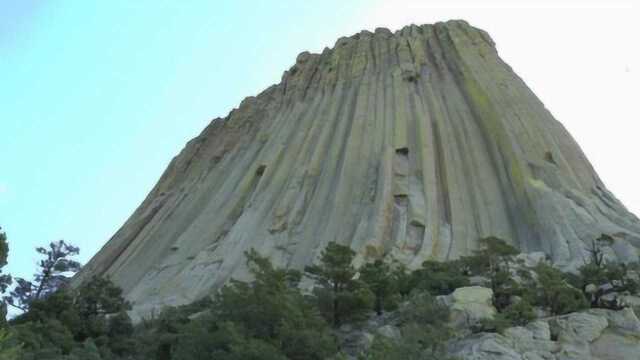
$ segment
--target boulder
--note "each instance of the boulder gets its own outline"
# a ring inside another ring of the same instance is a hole
[[[503,334],[476,334],[453,342],[450,346],[451,354],[463,360],[505,359],[540,360],[621,360],[640,359],[640,322],[631,308],[618,311],[603,309],[593,309],[583,312],[536,320],[523,327],[514,327],[506,329]]]
[[[524,360],[523,356],[513,349],[513,343],[503,335],[490,333],[492,334],[481,334],[475,335],[453,344],[450,350],[452,355],[462,360]]]
[[[608,326],[608,322],[606,318],[592,314],[586,313],[572,313],[564,316],[557,317],[549,321],[551,329],[551,333],[555,335],[559,341],[569,343],[587,343],[592,341],[599,337],[603,331]]]
[[[493,299],[493,292],[491,289],[477,286],[465,287],[456,289],[449,297],[450,301],[451,317],[452,323],[457,327],[473,325],[484,319],[492,319],[497,312],[492,303]]]

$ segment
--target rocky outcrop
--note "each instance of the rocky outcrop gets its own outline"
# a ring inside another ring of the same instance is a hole
[[[233,277],[247,277],[243,252],[253,247],[280,266],[300,268],[312,262],[330,240],[349,245],[358,252],[358,263],[374,257],[391,255],[414,268],[427,259],[452,259],[477,250],[479,237],[497,236],[508,240],[525,252],[542,251],[560,265],[582,264],[585,243],[605,232],[617,239],[608,256],[628,260],[637,259],[640,242],[640,224],[605,187],[574,140],[497,53],[494,43],[486,33],[459,20],[432,25],[408,26],[394,33],[382,28],[339,39],[334,47],[319,54],[301,53],[280,82],[255,97],[249,97],[226,117],[213,120],[172,162],[141,206],[74,280],[76,284],[93,275],[108,275],[119,285],[138,311],[195,301]]]
[[[469,328],[479,324],[482,320],[491,319],[495,316],[496,310],[493,304],[493,291],[488,288],[477,286],[457,288],[452,294],[438,297],[438,301],[449,307],[451,314],[451,321],[453,326],[459,328]]]
[[[584,313],[576,313],[534,321],[525,327],[515,327],[507,329],[504,334],[488,333],[477,334],[451,343],[451,353],[463,360],[604,360],[620,360],[637,359],[640,352],[640,322],[631,309],[616,311],[600,309],[595,309]]]

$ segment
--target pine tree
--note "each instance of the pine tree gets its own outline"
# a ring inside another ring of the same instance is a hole
[[[9,249],[6,235],[0,226],[0,294],[4,294],[7,289],[11,284],[12,280],[11,276],[7,274],[3,274],[2,268],[7,264]],[[2,303],[0,306],[0,328],[2,327],[5,321],[6,315],[6,304]]]
[[[71,277],[75,272],[79,271],[81,267],[80,263],[70,258],[79,254],[79,248],[72,245],[68,244],[63,240],[50,243],[49,249],[42,247],[35,248],[38,253],[46,257],[38,262],[38,271],[34,276],[34,280],[30,281],[22,278],[16,278],[17,285],[9,297],[3,297],[6,303],[22,311],[28,311],[32,302],[38,300],[45,298],[59,289],[67,285]]]
[[[375,297],[374,309],[378,315],[382,315],[385,305],[388,305],[389,301],[396,290],[393,270],[389,264],[379,259],[371,263],[366,264],[360,268],[360,278],[369,288]]]
[[[316,293],[320,307],[328,316],[336,328],[348,317],[357,317],[363,314],[370,306],[372,295],[360,281],[356,280],[356,270],[352,263],[356,253],[349,247],[331,241],[322,252],[319,264],[305,267],[305,272],[307,276],[315,280],[320,286],[319,292]]]

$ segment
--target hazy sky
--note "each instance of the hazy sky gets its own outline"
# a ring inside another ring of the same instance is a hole
[[[500,53],[577,140],[607,185],[633,212],[640,214],[640,170],[637,158],[640,153],[638,91],[640,15],[634,0],[624,1],[424,1],[312,1],[56,1],[0,0],[0,224],[7,232],[11,247],[9,271],[27,277],[36,265],[34,247],[62,238],[81,247],[83,263],[101,247],[141,202],[174,155],[214,117],[224,116],[246,96],[254,95],[280,79],[282,72],[294,63],[296,55],[305,50],[319,52],[341,36],[380,26],[396,29],[409,23],[430,23],[459,17],[491,33]]]

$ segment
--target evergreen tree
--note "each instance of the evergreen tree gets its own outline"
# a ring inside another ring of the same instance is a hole
[[[294,270],[275,268],[268,259],[259,255],[254,249],[246,253],[247,263],[254,279],[249,282],[233,280],[219,291],[209,309],[202,317],[194,321],[187,320],[173,330],[176,337],[172,337],[163,351],[171,355],[171,359],[192,360],[205,358],[226,359],[325,359],[336,352],[336,345],[327,325],[315,306],[305,298],[298,289],[301,273]]]
[[[19,353],[20,347],[13,338],[12,334],[6,328],[6,304],[2,303],[0,306],[0,359],[5,360],[13,360],[17,359]],[[2,268],[7,265],[7,261],[9,252],[9,248],[6,235],[0,226],[0,293],[4,293],[12,281],[11,275],[3,274]]]
[[[373,262],[366,264],[360,268],[360,278],[369,288],[375,297],[374,309],[378,315],[382,315],[383,311],[386,307],[395,307],[395,303],[391,301],[396,290],[393,271],[390,265],[386,263],[382,260],[378,259]]]
[[[447,295],[451,293],[457,288],[469,285],[468,277],[463,274],[463,270],[458,261],[453,261],[443,262],[428,260],[423,263],[421,268],[412,273],[412,287],[415,288],[428,291],[431,295]]]
[[[34,281],[29,281],[22,278],[16,278],[17,285],[9,297],[3,297],[6,303],[23,311],[27,311],[33,301],[42,299],[53,293],[57,290],[67,285],[72,275],[80,269],[80,263],[70,258],[79,254],[79,248],[60,240],[60,241],[50,243],[49,248],[39,247],[35,250],[40,254],[46,257],[38,262],[38,271],[34,276]]]
[[[378,336],[369,350],[363,357],[364,359],[379,360],[450,360],[446,353],[446,342],[455,334],[447,324],[449,317],[449,310],[447,306],[440,304],[426,291],[414,291],[410,296],[407,304],[402,307],[398,314],[401,335],[400,339],[389,339]]]
[[[628,292],[632,294],[637,292],[640,288],[640,284],[636,278],[632,276],[626,263],[605,262],[604,248],[613,244],[614,239],[605,234],[592,241],[586,250],[589,255],[589,259],[587,263],[579,268],[579,272],[578,276],[570,275],[569,280],[576,287],[581,289],[590,302],[592,307],[600,307],[618,309],[620,306],[616,298],[612,301],[603,301],[605,295],[613,293],[618,294]],[[588,285],[593,285],[597,288],[587,291]]]
[[[0,226],[0,294],[4,294],[7,289],[11,284],[12,280],[11,276],[7,274],[3,274],[2,268],[7,265],[9,250],[6,233],[5,234]],[[6,304],[2,303],[0,306],[0,328],[2,328],[5,322],[6,316]]]
[[[321,253],[320,264],[305,267],[305,272],[307,276],[315,280],[320,286],[316,294],[321,309],[328,317],[336,328],[345,320],[350,317],[354,318],[362,315],[370,307],[371,293],[362,286],[361,282],[355,279],[357,271],[352,264],[355,254],[351,248],[331,241]]]
[[[17,360],[20,350],[20,346],[16,344],[11,334],[8,330],[4,328],[0,328],[0,359],[5,360]]]
[[[546,307],[555,315],[560,315],[585,309],[589,306],[587,301],[582,292],[570,285],[566,280],[563,274],[558,270],[547,264],[539,263],[535,269],[539,285],[536,296],[536,304],[542,306]]]
[[[462,258],[461,263],[468,273],[486,276],[488,277],[494,294],[494,306],[500,311],[506,309],[511,303],[511,299],[515,296],[523,296],[526,291],[518,282],[514,280],[510,264],[514,262],[514,257],[519,253],[517,249],[509,244],[505,240],[492,236],[480,239],[481,249],[475,251],[474,255]]]

